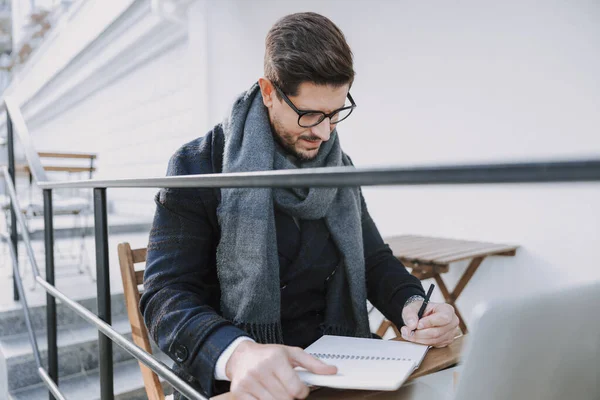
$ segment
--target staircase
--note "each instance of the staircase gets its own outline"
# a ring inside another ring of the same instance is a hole
[[[38,375],[33,351],[29,340],[21,303],[12,301],[12,272],[7,249],[3,248],[0,252],[0,331],[0,400],[27,400],[48,399],[48,391]],[[57,330],[59,374],[59,388],[68,400],[100,399],[100,379],[98,369],[98,331],[67,306],[57,301]],[[138,218],[110,215],[109,247],[112,325],[118,332],[131,339],[131,330],[126,313],[117,254],[117,244],[124,241],[130,242],[135,247],[144,247],[148,241],[149,223]],[[96,284],[86,270],[82,272],[70,259],[56,256],[56,284],[60,291],[97,315]],[[138,363],[129,353],[113,342],[114,393],[117,400],[147,399]],[[21,242],[19,252],[24,286],[43,367],[47,368],[46,305],[46,293],[39,285],[32,290],[33,281],[24,248]],[[43,241],[33,239],[33,245],[40,271],[44,273]],[[93,271],[95,260],[95,245],[93,235],[87,237],[85,248]],[[155,348],[154,354],[169,367],[173,362]],[[56,247],[63,246],[73,234],[66,232],[65,239],[57,238]],[[55,228],[61,229],[60,217],[55,217]]]
[[[58,337],[59,387],[67,399],[100,399],[100,380],[98,370],[98,331],[65,305],[57,303]],[[0,312],[0,400],[48,400],[48,391],[38,375],[32,348],[29,341],[23,313],[19,308]],[[117,345],[113,343],[114,381],[115,398],[122,400],[147,399],[145,392],[138,362],[128,353]],[[47,368],[46,311],[45,304],[29,308],[44,368]],[[112,298],[112,326],[120,333],[131,339],[131,329],[127,318],[123,294],[114,294]],[[94,297],[77,301],[96,314],[96,301]],[[155,350],[154,354],[166,364],[171,365],[170,360],[163,354]]]

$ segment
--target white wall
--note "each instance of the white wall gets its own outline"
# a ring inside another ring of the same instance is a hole
[[[97,178],[117,178],[165,176],[168,157],[182,144],[201,134],[193,131],[193,117],[188,99],[191,95],[186,85],[185,76],[182,72],[187,50],[185,41],[139,68],[91,96],[77,106],[72,108],[35,131],[37,148],[53,148],[58,142],[73,151],[90,151],[99,153]],[[148,216],[154,212],[153,196],[157,189],[110,189],[108,195],[118,213]]]
[[[600,6],[597,2],[529,1],[492,2],[322,1],[285,2],[208,1],[210,123],[218,122],[235,94],[249,87],[262,73],[264,37],[271,25],[286,13],[312,10],[330,17],[344,31],[354,53],[357,76],[351,92],[359,107],[350,119],[338,127],[343,146],[358,166],[414,165],[597,157],[600,153],[600,24]],[[364,188],[370,210],[383,235],[410,233],[520,244],[517,257],[488,259],[484,262],[457,303],[469,321],[473,304],[481,300],[516,294],[566,283],[600,278],[597,247],[600,243],[600,184],[537,184],[533,185],[424,186],[404,188]],[[446,280],[452,285],[467,266],[463,263],[453,267]]]
[[[168,157],[183,143],[201,134],[194,129],[191,105],[195,96],[189,85],[188,41],[186,27],[164,19],[152,9],[149,0],[111,0],[106,1],[88,1],[73,11],[50,36],[7,90],[8,95],[18,99],[37,150],[42,151],[93,152],[98,154],[96,178],[118,178],[165,175]],[[150,218],[155,209],[153,196],[158,189],[110,189],[107,197],[117,213]],[[0,115],[1,122],[0,131],[4,131],[4,116]]]
[[[176,148],[220,121],[235,95],[248,88],[261,75],[265,33],[276,20],[287,13],[312,10],[331,17],[345,33],[354,52],[357,75],[352,91],[359,108],[339,129],[344,149],[359,166],[413,165],[597,157],[600,153],[600,24],[600,4],[592,1],[507,1],[416,2],[400,1],[259,1],[196,1],[188,11],[189,22],[186,35],[174,34],[174,27],[147,14],[129,27],[134,30],[150,23],[157,41],[163,33],[176,36],[170,45],[144,60],[141,55],[154,49],[153,41],[139,39],[127,48],[144,61],[103,82],[107,69],[91,72],[61,98],[45,102],[45,111],[35,111],[46,95],[37,95],[24,107],[39,149],[99,151],[99,177],[151,176],[164,175],[168,158]],[[483,263],[458,303],[468,322],[475,302],[567,283],[600,278],[596,247],[600,242],[600,184],[539,184],[531,185],[425,186],[398,188],[364,188],[369,208],[383,235],[410,233],[520,244],[517,257],[489,259]],[[108,192],[121,212],[151,216],[153,191],[113,191]],[[87,52],[96,58],[54,81],[65,85],[88,67],[101,64],[100,49]],[[460,263],[446,276],[451,286],[466,266]],[[121,45],[124,39],[114,38],[111,47]],[[93,90],[84,89],[94,83],[106,82]],[[93,17],[74,17],[72,24]],[[113,57],[114,65],[119,68],[121,57]]]

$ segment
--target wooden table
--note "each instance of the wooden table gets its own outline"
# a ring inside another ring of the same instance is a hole
[[[419,368],[408,378],[407,382],[426,375],[439,371],[457,364],[459,362],[464,346],[465,334],[456,338],[452,344],[444,348],[430,348]],[[316,390],[312,391],[308,398],[312,400],[325,399],[350,399],[355,400],[368,398],[369,399],[396,399],[404,389],[400,388],[397,392],[381,391],[345,390],[326,388],[319,388]],[[234,396],[228,393],[211,398],[215,400],[234,400]]]
[[[484,259],[489,256],[515,256],[518,246],[483,242],[461,240],[411,235],[404,235],[386,238],[386,241],[390,246],[395,256],[407,267],[412,269],[412,274],[422,280],[425,279],[434,278],[447,303],[453,305],[460,322],[460,327],[463,333],[467,333],[468,329],[456,305],[456,301]],[[471,260],[467,268],[459,280],[454,290],[450,292],[443,280],[441,274],[449,271],[449,264],[464,260]]]

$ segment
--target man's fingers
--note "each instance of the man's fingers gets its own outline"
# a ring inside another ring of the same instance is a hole
[[[404,338],[411,342],[439,347],[443,347],[451,343],[454,339],[454,329],[440,333],[439,328],[431,328],[421,331],[415,331],[415,335]]]
[[[290,360],[294,366],[300,366],[316,374],[328,375],[332,375],[337,373],[337,369],[335,366],[327,364],[309,354],[305,352],[300,348],[289,347],[287,349],[290,356]]]
[[[231,391],[235,399],[251,400],[258,399],[270,399],[268,400],[275,398],[267,390],[258,379],[256,379],[253,377],[249,377],[240,382],[232,382]]]
[[[446,307],[439,307],[431,314],[419,320],[417,327],[417,329],[424,329],[434,327],[447,325],[451,323],[454,316],[453,308],[450,305],[442,304],[439,306],[448,306]]]
[[[454,339],[454,336],[453,331],[450,332],[440,337],[433,339],[424,339],[422,343],[423,344],[430,345],[437,348],[444,347],[445,347],[452,343]]]
[[[420,342],[424,340],[435,339],[440,337],[446,334],[447,332],[444,328],[435,327],[433,328],[428,328],[421,330],[415,331],[413,336],[410,341]]]
[[[453,315],[449,323],[442,325],[434,326],[430,328],[418,329],[415,333],[415,338],[432,338],[439,337],[445,335],[449,332],[453,332],[451,333],[454,334],[455,330],[458,325],[459,321],[457,317]]]
[[[412,342],[430,345],[434,345],[443,344],[447,345],[453,341],[456,334],[457,327],[459,322],[458,318],[454,315],[450,323],[442,326],[420,329],[416,330],[412,335],[408,334],[403,329],[402,333],[404,339]]]
[[[275,374],[277,378],[281,383],[285,389],[288,396],[295,399],[300,398],[302,399],[307,397],[310,392],[309,387],[299,379],[297,372],[290,368],[282,368],[277,370],[276,370]]]
[[[418,317],[418,313],[420,306],[421,308],[422,301],[418,301],[410,304],[403,309],[402,314],[403,321],[408,330],[411,331],[417,328]]]
[[[263,377],[263,386],[267,388],[271,396],[275,399],[292,399],[296,398],[294,394],[290,393],[290,392],[285,383],[281,381],[278,375],[278,371],[283,370],[293,371],[290,366],[286,368],[278,368],[274,369],[273,374],[267,377]]]
[[[241,393],[239,394],[231,392],[234,400],[258,400],[257,398],[247,393]]]

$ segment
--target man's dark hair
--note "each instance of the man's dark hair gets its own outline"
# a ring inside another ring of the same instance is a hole
[[[265,77],[280,88],[286,94],[292,96],[297,95],[298,86],[304,82],[312,82],[318,85],[327,85],[339,86],[353,83],[355,73],[353,67],[353,55],[341,30],[329,19],[321,15],[311,12],[289,14],[277,21],[268,33],[265,42],[266,46],[264,62],[264,69]]]

